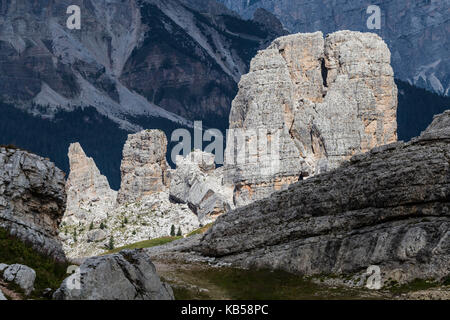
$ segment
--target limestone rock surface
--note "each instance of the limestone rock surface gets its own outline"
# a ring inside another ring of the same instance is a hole
[[[396,129],[397,93],[393,71],[390,65],[390,51],[381,38],[375,34],[346,31],[341,31],[329,35],[324,39],[322,32],[289,35],[277,39],[265,50],[260,51],[252,61],[250,72],[241,78],[238,94],[233,102],[230,117],[230,131],[227,141],[225,165],[225,183],[235,185],[234,197],[237,207],[266,197],[275,191],[286,189],[288,185],[297,181],[337,167],[343,162],[359,152],[366,152],[375,147],[397,141]],[[239,152],[249,149],[244,158],[240,158]]]
[[[232,186],[225,186],[223,183],[223,172],[221,168],[216,169],[214,161],[214,155],[197,150],[195,150],[186,157],[178,156],[176,160],[177,168],[171,172],[170,196],[172,201],[188,204],[189,208],[196,214],[203,225],[207,224],[215,220],[219,216],[227,212],[233,208],[233,190]]]
[[[450,128],[450,111],[436,117],[431,125],[421,136],[408,143],[399,142],[375,148],[365,154],[356,155],[337,169],[292,185],[286,190],[275,193],[269,198],[258,201],[220,217],[203,238],[197,250],[205,256],[214,257],[225,263],[239,266],[280,269],[301,274],[342,274],[364,272],[371,265],[378,265],[385,276],[395,271],[403,281],[418,278],[426,279],[430,278],[441,279],[450,273]]]
[[[25,294],[28,295],[34,290],[34,284],[36,277],[36,272],[32,269],[26,266],[18,264],[14,264],[9,266],[4,270],[3,275],[4,280],[9,282],[13,282],[17,285],[24,290]]]
[[[117,207],[108,214],[108,218],[97,223],[90,224],[86,222],[63,226],[60,231],[60,236],[63,240],[63,246],[67,256],[70,258],[78,258],[89,257],[101,254],[109,249],[111,239],[113,239],[115,248],[121,247],[126,245],[157,238],[166,237],[171,235],[172,224],[175,227],[175,231],[181,230],[182,235],[186,235],[200,227],[200,223],[198,217],[189,208],[187,204],[178,204],[170,202],[168,192],[162,192],[143,197],[140,201],[126,204]]]
[[[93,159],[87,156],[79,143],[74,143],[70,145],[68,154],[70,166],[70,173],[66,183],[67,203],[66,212],[64,216],[64,223],[69,224],[75,224],[80,222],[87,223],[94,222],[96,223],[107,218],[108,214],[115,206],[117,197],[117,192],[111,189],[106,177],[101,174]]]
[[[32,245],[34,249],[44,254],[51,256],[57,260],[64,261],[65,257],[61,244],[57,236],[59,226],[66,207],[65,174],[50,161],[33,154],[11,147],[0,147],[0,227],[4,228],[12,235]]]
[[[129,135],[123,150],[123,157],[121,167],[121,187],[118,194],[117,203],[120,205],[138,201],[141,197],[167,190],[169,183],[169,166],[166,160],[167,144],[167,139],[164,133],[159,130],[146,130],[138,133]]]
[[[55,293],[53,297],[58,300],[174,300],[173,292],[170,286],[162,282],[156,272],[156,268],[150,260],[150,258],[143,250],[127,250],[116,254],[91,258],[86,260],[81,266],[79,270],[65,280],[61,286]]]

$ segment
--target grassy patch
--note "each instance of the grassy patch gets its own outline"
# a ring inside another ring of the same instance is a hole
[[[35,270],[36,273],[35,290],[30,297],[34,299],[39,299],[43,290],[47,288],[57,289],[65,278],[67,277],[67,270],[68,264],[56,262],[53,258],[41,254],[34,250],[31,246],[12,236],[4,229],[0,227],[0,263],[11,264],[20,264],[25,265]],[[16,289],[12,283],[10,288],[15,291]]]
[[[395,294],[399,294],[417,291],[425,290],[436,287],[440,285],[440,283],[430,280],[416,279],[404,285],[397,285],[393,284],[390,288],[389,286],[389,291],[390,291]]]
[[[210,300],[210,297],[205,293],[198,290],[190,289],[184,287],[176,286],[172,286],[172,287],[174,294],[176,300]]]
[[[193,231],[187,235],[187,237],[194,236],[194,235],[203,234],[205,233],[212,227],[213,223],[209,224],[203,227]]]
[[[304,277],[281,271],[259,270],[246,270],[231,268],[206,268],[202,269],[193,270],[192,274],[186,275],[181,274],[177,275],[181,278],[191,279],[194,277],[199,280],[195,285],[201,288],[206,288],[210,292],[205,292],[193,289],[174,286],[174,292],[176,300],[183,300],[194,299],[198,300],[217,299],[250,300],[292,300],[347,299],[357,299],[361,297],[361,292],[358,290],[343,288],[331,288],[313,283],[312,281]]]
[[[135,243],[121,247],[116,248],[112,250],[110,250],[104,253],[105,254],[112,254],[120,252],[120,251],[130,249],[130,250],[135,249],[140,249],[163,245],[182,238],[183,237],[161,237],[163,238],[158,238],[144,241]]]

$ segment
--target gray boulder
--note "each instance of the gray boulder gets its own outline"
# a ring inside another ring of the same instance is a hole
[[[0,272],[4,271],[9,265],[7,264],[0,263]]]
[[[14,264],[7,267],[4,271],[3,276],[4,280],[9,282],[13,282],[18,285],[22,289],[23,289],[26,295],[29,295],[34,289],[34,284],[36,277],[36,272],[32,269],[26,266],[18,264]]]
[[[101,229],[97,229],[99,230],[95,230],[89,231],[87,235],[89,243],[90,242],[99,242],[106,239],[107,235],[106,232]]]
[[[173,300],[174,298],[172,290],[169,285],[162,282],[156,272],[156,268],[150,260],[150,257],[142,250],[126,250],[117,254],[95,257],[85,260],[77,272],[67,278],[52,297],[57,300]]]
[[[0,289],[0,301],[3,301],[8,300],[4,295],[2,291]]]

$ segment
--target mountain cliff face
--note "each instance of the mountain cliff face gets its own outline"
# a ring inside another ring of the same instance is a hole
[[[396,76],[400,79],[441,94],[450,95],[450,62],[448,53],[449,39],[448,35],[450,26],[448,18],[450,14],[450,0],[389,0],[376,2],[368,0],[351,1],[343,0],[332,1],[290,0],[218,0],[237,12],[246,18],[251,18],[258,8],[263,8],[275,14],[290,32],[308,32],[321,31],[325,33],[330,33],[339,30],[351,30],[378,33],[387,43],[392,53],[392,61]],[[377,5],[381,8],[382,22],[380,30],[368,30],[366,22],[370,15],[365,12],[369,5]]]
[[[256,51],[274,38],[264,25],[242,20],[221,5],[210,2],[211,12],[202,14],[188,6],[187,2],[177,0],[163,1],[150,0],[76,1],[39,0],[27,5],[24,1],[7,0],[0,2],[0,98],[4,101],[23,108],[36,114],[51,116],[58,110],[71,110],[78,106],[92,106],[128,130],[135,131],[142,127],[135,117],[162,117],[178,123],[188,124],[183,117],[194,119],[209,112],[222,116],[227,115],[240,75],[247,71],[249,61]],[[70,4],[80,6],[82,19],[81,30],[69,30],[66,26],[67,15],[66,11]],[[191,3],[193,7],[201,5],[200,1]]]
[[[64,188],[64,173],[48,160],[22,150],[1,146],[0,151],[0,227],[7,230],[10,234],[32,245],[35,250],[62,262],[66,259],[62,246],[57,236],[59,225],[63,217],[66,205],[66,196]]]
[[[394,272],[400,273],[402,282],[418,278],[441,278],[450,274],[450,111],[435,118],[428,129],[419,137],[408,143],[399,142],[376,148],[365,154],[357,155],[337,169],[296,184],[265,199],[221,216],[201,241],[199,251],[206,256],[218,257],[218,261],[241,266],[280,269],[296,273],[307,274],[352,273],[363,272],[371,265],[377,265],[381,268],[384,282]]]
[[[290,35],[276,39],[266,50],[261,50],[252,61],[250,72],[242,77],[238,94],[233,102],[230,118],[230,129],[235,130],[228,135],[225,165],[225,181],[235,187],[234,197],[237,207],[266,197],[275,191],[285,188],[291,183],[298,181],[300,176],[306,177],[335,168],[356,153],[368,151],[374,147],[395,142],[397,138],[397,91],[390,62],[390,51],[380,37],[371,33],[341,31],[329,35],[324,39],[322,32]],[[250,136],[248,146],[239,141],[242,135],[263,131],[268,133],[256,136]],[[277,150],[259,150],[266,140],[277,146]],[[234,149],[245,149],[250,149],[244,161],[239,161],[239,154]],[[258,152],[251,151],[251,145],[257,145]],[[263,158],[270,152],[271,157],[268,161]]]

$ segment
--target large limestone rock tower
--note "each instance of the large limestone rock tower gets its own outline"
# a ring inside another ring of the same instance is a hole
[[[397,140],[396,130],[397,92],[390,60],[390,50],[377,34],[341,31],[328,35],[324,40],[323,33],[296,34],[278,38],[265,50],[260,51],[252,61],[249,73],[240,80],[238,95],[233,102],[230,117],[230,131],[228,137],[225,164],[225,183],[235,184],[234,199],[236,205],[240,206],[268,196],[275,191],[286,188],[290,184],[299,180],[334,168],[357,153],[363,153],[377,146],[391,143]],[[248,150],[247,157],[238,159],[238,150]],[[265,150],[270,150],[270,157],[263,157]],[[248,145],[244,147],[239,142],[245,141]],[[252,137],[252,131],[258,133]],[[242,135],[249,135],[243,140]]]

